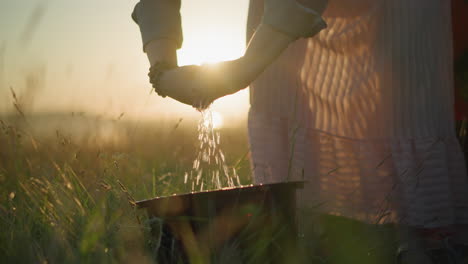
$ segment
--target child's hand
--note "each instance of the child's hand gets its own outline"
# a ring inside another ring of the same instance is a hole
[[[161,76],[156,89],[162,93],[178,101],[200,109],[206,108],[208,106],[215,100],[226,95],[233,93],[238,90],[231,90],[232,85],[236,86],[225,74],[225,72],[213,65],[205,65],[201,66],[193,65],[185,66],[166,71]]]

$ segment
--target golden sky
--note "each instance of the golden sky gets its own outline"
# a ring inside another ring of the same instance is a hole
[[[124,112],[129,116],[141,118],[150,116],[199,115],[191,108],[169,99],[162,99],[153,94],[149,94],[151,87],[147,81],[148,62],[142,50],[138,27],[129,17],[136,1],[120,0],[82,0],[78,1],[62,0],[1,0],[0,5],[0,111],[8,111],[11,107],[9,87],[13,87],[29,111],[85,111],[112,116]],[[245,28],[247,13],[248,0],[182,0],[182,9],[184,40],[183,48],[178,52],[180,65],[211,62],[239,57],[243,53],[245,45]],[[214,110],[220,112],[225,118],[245,116],[248,108],[248,91],[244,90],[238,94],[222,99],[213,106]]]

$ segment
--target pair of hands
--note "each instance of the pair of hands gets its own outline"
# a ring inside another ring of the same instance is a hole
[[[203,66],[194,65],[178,67],[176,51],[177,49],[177,43],[168,39],[157,39],[152,41],[145,46],[145,51],[152,66],[161,61],[169,69],[162,72],[157,81],[156,89],[162,93],[178,101],[192,106],[198,108],[205,108],[215,100],[221,97],[234,92],[230,90],[227,80],[229,80],[228,76],[232,75],[232,62],[226,62],[210,65],[201,65]]]
[[[229,62],[224,63],[197,66],[199,65],[192,65],[173,68],[162,73],[157,84],[159,90],[163,92],[166,95],[178,101],[192,106],[198,109],[202,109],[206,108],[215,100],[226,95],[231,94],[237,91],[232,88],[235,85],[231,79],[227,76],[229,74]]]

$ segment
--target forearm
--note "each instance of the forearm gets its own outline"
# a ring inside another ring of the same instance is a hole
[[[222,62],[215,64],[207,64],[200,66],[193,65],[173,69],[165,72],[162,76],[157,84],[157,88],[162,94],[166,94],[175,99],[188,104],[201,104],[196,100],[192,102],[193,98],[203,97],[201,105],[205,105],[215,99],[230,94],[234,93],[246,87],[262,73],[270,63],[271,64],[295,38],[275,30],[268,25],[262,24],[257,30],[250,42],[244,56],[235,60]],[[200,93],[207,94],[201,97]]]
[[[240,88],[244,88],[247,86],[261,74],[294,40],[294,38],[284,33],[277,31],[270,26],[262,23],[257,29],[250,41],[243,57],[236,61],[239,74]]]
[[[152,67],[156,62],[164,62],[171,68],[177,67],[177,53],[176,55],[177,46],[176,42],[170,39],[159,39],[149,42],[146,46],[145,52]]]
[[[140,0],[135,7],[132,16],[133,20],[137,23],[140,29],[143,45],[143,49],[147,56],[151,66],[158,62],[164,62],[166,66],[172,68],[177,67],[177,59],[176,50],[182,46],[182,34],[180,12],[181,0]]]
[[[223,66],[227,70],[220,75],[231,76],[234,81],[226,82],[227,87],[231,83],[231,90],[241,89],[246,87],[254,80],[287,48],[289,44],[301,37],[310,37],[315,35],[326,27],[326,23],[321,19],[320,15],[326,7],[327,1],[323,0],[318,1],[302,0],[300,4],[294,4],[296,0],[271,0],[265,3],[266,13],[263,18],[263,22],[258,26],[248,45],[245,55],[241,58],[237,60],[225,63]],[[237,88],[232,86],[237,85]]]
[[[220,62],[216,64],[207,64],[200,66],[184,67],[172,70],[168,75],[172,75],[173,83],[163,82],[163,84],[168,86],[161,89],[178,89],[173,85],[182,84],[178,81],[182,79],[190,72],[196,71],[196,73],[192,73],[194,78],[190,83],[184,85],[203,85],[207,87],[213,86],[227,94],[233,93],[245,88],[263,72],[287,47],[295,39],[285,34],[272,29],[269,25],[260,25],[250,42],[244,56],[236,60]]]
[[[218,63],[217,65],[205,65],[201,66],[200,72],[206,75],[206,77],[216,79],[217,85],[232,93],[245,88],[261,74],[295,39],[291,36],[277,30],[266,24],[261,24],[257,29],[250,41],[244,56],[236,60]]]
[[[200,73],[206,75],[206,79],[211,79],[219,85],[233,90],[239,90],[248,86],[258,75],[262,73],[269,64],[271,64],[294,39],[284,33],[274,30],[269,25],[261,24],[251,40],[243,57],[232,61],[227,61],[212,65],[204,65],[200,66]],[[153,40],[146,47],[146,52],[151,65],[159,61],[164,61],[173,66],[177,66],[176,47],[175,43],[170,40]]]

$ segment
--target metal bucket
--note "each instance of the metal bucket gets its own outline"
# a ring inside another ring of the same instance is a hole
[[[297,234],[295,209],[296,211],[295,197],[296,189],[303,187],[304,182],[286,182],[282,183],[253,185],[209,191],[184,194],[156,198],[137,202],[137,206],[147,210],[157,258],[159,263],[209,263],[215,255],[228,245],[235,244],[241,258],[251,253],[257,256],[263,256],[281,263],[281,255],[293,249]]]

